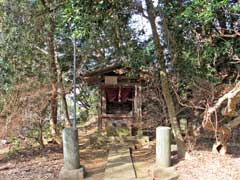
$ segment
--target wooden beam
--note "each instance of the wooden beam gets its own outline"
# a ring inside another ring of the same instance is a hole
[[[132,119],[130,118],[134,118],[136,117],[132,115],[128,115],[114,114],[104,114],[100,117],[105,118],[117,118],[115,119],[123,118],[127,118]]]
[[[107,87],[115,87],[124,86],[122,87],[127,86],[133,86],[133,87],[137,84],[135,83],[125,83],[117,82],[119,83],[115,85],[111,85],[107,84],[107,85],[104,83],[101,84],[102,86]]]

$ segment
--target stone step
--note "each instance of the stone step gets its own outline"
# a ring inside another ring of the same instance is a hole
[[[153,178],[149,177],[145,177],[143,178],[137,178],[133,180],[153,180]]]
[[[105,176],[104,180],[132,180],[136,179],[133,167],[129,149],[128,147],[121,147],[123,148],[119,148],[110,150],[108,157],[108,161],[105,172]]]

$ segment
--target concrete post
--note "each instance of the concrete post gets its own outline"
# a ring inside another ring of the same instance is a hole
[[[169,167],[171,162],[170,163],[171,147],[170,132],[171,128],[169,127],[157,127],[156,130],[156,164],[157,166],[165,168],[165,167]]]
[[[63,131],[63,144],[64,162],[64,168],[70,170],[76,169],[80,168],[79,147],[78,142],[78,132],[76,128],[65,128]]]
[[[61,170],[59,176],[59,180],[79,180],[83,179],[83,168],[81,167],[80,166],[79,147],[78,142],[78,132],[76,128],[65,128],[63,131],[63,144],[64,162],[64,166]]]

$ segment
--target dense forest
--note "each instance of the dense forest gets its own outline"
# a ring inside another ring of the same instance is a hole
[[[119,63],[126,69],[130,69],[127,77],[134,77],[143,74],[142,91],[142,134],[149,133],[154,136],[156,126],[170,126],[172,130],[172,136],[178,148],[178,158],[185,157],[186,152],[190,152],[197,143],[199,138],[207,136],[213,140],[209,143],[221,154],[225,154],[228,144],[239,143],[240,105],[240,6],[239,0],[134,0],[98,0],[94,1],[88,0],[0,0],[0,123],[1,127],[0,136],[2,145],[10,144],[9,156],[16,155],[23,149],[31,147],[39,147],[43,152],[49,143],[62,144],[61,136],[63,128],[72,126],[74,117],[74,77],[76,73],[76,83],[77,125],[81,130],[85,124],[97,118],[99,93],[97,84],[88,84],[84,78],[84,74],[94,69],[103,67],[113,63]],[[74,58],[76,62],[76,71],[74,71]]]

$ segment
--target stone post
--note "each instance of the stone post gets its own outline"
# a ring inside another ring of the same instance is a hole
[[[63,131],[63,145],[64,163],[64,167],[61,169],[59,177],[59,180],[79,180],[83,179],[83,168],[80,167],[79,147],[78,142],[78,132],[76,128],[65,128]]]
[[[65,128],[63,131],[63,144],[64,162],[64,168],[70,170],[76,169],[80,168],[79,147],[78,142],[78,133],[76,128]]]
[[[171,149],[170,131],[172,129],[169,127],[165,127],[161,126],[156,128],[156,164],[157,166],[165,168],[165,167],[169,167],[171,163],[170,161]]]

